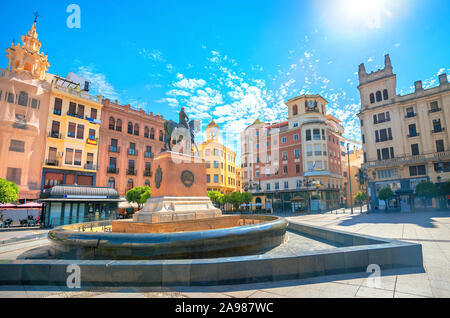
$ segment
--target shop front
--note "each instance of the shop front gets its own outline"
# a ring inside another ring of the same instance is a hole
[[[43,227],[50,228],[69,224],[89,222],[93,221],[117,219],[118,208],[118,204],[121,200],[116,190],[109,188],[86,187],[76,186],[54,186],[53,188],[47,189],[42,192],[40,201],[44,203],[42,219]]]

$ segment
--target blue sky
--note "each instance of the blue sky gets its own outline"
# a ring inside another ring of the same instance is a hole
[[[39,10],[38,32],[43,52],[48,52],[51,73],[66,76],[71,70],[94,81],[93,89],[114,100],[161,114],[166,118],[176,120],[179,109],[184,105],[193,119],[200,119],[206,125],[212,118],[231,136],[235,136],[257,118],[271,122],[286,119],[287,112],[284,102],[300,93],[320,94],[329,101],[328,111],[343,121],[347,137],[360,140],[359,122],[356,115],[360,108],[357,73],[358,65],[364,61],[368,72],[383,67],[384,54],[389,53],[397,76],[397,94],[411,93],[414,81],[423,79],[425,87],[436,85],[438,73],[450,72],[450,2],[445,0],[321,0],[311,1],[289,0],[216,0],[84,1],[22,0],[24,1],[3,3],[3,12],[12,12],[0,20],[0,42],[4,49],[28,31],[33,21],[32,12]],[[81,29],[67,28],[67,5],[77,3],[81,9]],[[238,148],[238,143],[228,136],[227,144]],[[6,67],[7,59],[2,55],[0,59],[0,67]]]

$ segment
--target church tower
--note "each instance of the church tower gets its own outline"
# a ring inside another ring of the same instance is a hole
[[[208,125],[206,128],[206,132],[207,140],[208,141],[212,140],[219,141],[219,127],[215,122],[213,119]]]
[[[10,47],[6,49],[7,55],[6,55],[9,61],[8,67],[8,71],[18,74],[23,74],[37,80],[44,80],[49,67],[48,57],[40,52],[41,42],[39,41],[36,26],[36,18],[28,34],[22,36],[22,45],[13,43]]]

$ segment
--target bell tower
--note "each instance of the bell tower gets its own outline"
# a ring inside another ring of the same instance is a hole
[[[21,37],[22,41],[22,45],[14,43],[14,40],[10,48],[5,49],[7,53],[6,57],[9,59],[8,70],[11,72],[18,74],[24,74],[31,77],[33,79],[44,80],[49,67],[48,57],[40,52],[41,43],[38,39],[37,28],[36,30],[37,16],[29,32]]]

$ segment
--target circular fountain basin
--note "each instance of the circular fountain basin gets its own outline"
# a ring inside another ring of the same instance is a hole
[[[67,259],[131,260],[168,259],[193,259],[250,255],[264,252],[276,247],[284,242],[288,222],[283,218],[272,216],[256,216],[232,215],[219,218],[189,221],[181,221],[169,223],[149,224],[137,223],[126,220],[106,221],[67,225],[54,229],[47,234],[50,242],[50,254],[56,258]]]

